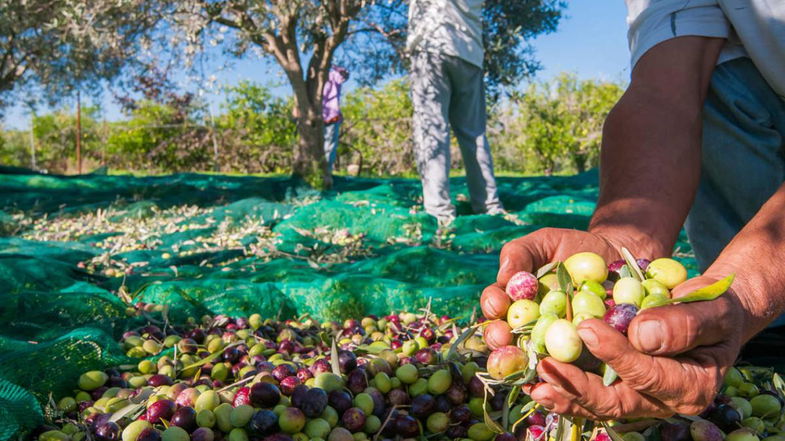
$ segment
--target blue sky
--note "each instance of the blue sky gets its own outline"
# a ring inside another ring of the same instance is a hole
[[[556,32],[538,37],[531,42],[544,69],[537,73],[535,80],[547,80],[562,72],[573,72],[581,78],[594,78],[616,81],[626,81],[629,76],[629,59],[626,39],[625,6],[622,0],[575,0],[569,2],[565,17],[561,22]],[[257,82],[279,84],[275,92],[281,94],[289,93],[280,72],[257,59],[248,59],[232,63],[226,70],[215,72],[219,84],[228,85],[244,80],[252,80]],[[1,125],[7,128],[27,128],[30,116],[19,106],[7,109]],[[107,93],[102,104],[108,120],[114,120],[123,117]],[[214,111],[220,111],[220,95],[206,96]]]

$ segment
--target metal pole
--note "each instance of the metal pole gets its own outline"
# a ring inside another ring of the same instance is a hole
[[[214,163],[213,168],[215,172],[219,171],[220,167],[219,168],[218,155],[218,146],[217,139],[215,133],[215,128],[216,128],[213,114],[211,105],[208,105],[208,109],[210,117],[211,123],[211,131],[213,147],[213,159]]]
[[[29,132],[31,156],[31,167],[33,170],[37,170],[35,141],[34,128],[34,123],[35,115],[33,112],[31,115],[30,131]]]
[[[76,126],[76,145],[77,167],[78,174],[82,174],[81,142],[81,105],[80,92],[77,88],[77,103]]]

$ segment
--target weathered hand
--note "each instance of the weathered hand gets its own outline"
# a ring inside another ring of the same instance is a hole
[[[642,311],[631,323],[627,338],[600,320],[586,320],[578,326],[579,334],[589,350],[619,373],[619,380],[606,388],[599,376],[549,358],[541,361],[538,367],[539,378],[545,382],[526,388],[532,398],[548,409],[560,413],[604,420],[623,417],[668,416],[675,413],[698,414],[713,400],[725,372],[734,363],[743,342],[741,331],[746,317],[744,308],[734,292],[729,291],[716,300],[659,307]],[[699,277],[687,281],[674,289],[673,294],[676,298],[718,280],[710,277]]]
[[[590,251],[600,254],[609,262],[618,259],[619,255],[612,239],[596,234],[570,229],[544,228],[523,237],[510,241],[502,248],[500,258],[500,267],[497,277],[497,282],[484,289],[483,296],[489,295],[494,291],[503,291],[511,276],[520,271],[528,271],[533,272],[543,265],[555,261],[561,261],[578,252]],[[483,310],[484,315],[488,318],[494,318],[489,311]]]

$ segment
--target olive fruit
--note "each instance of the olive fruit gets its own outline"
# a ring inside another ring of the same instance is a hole
[[[583,313],[598,318],[604,316],[606,309],[602,299],[592,293],[585,291],[580,291],[573,296],[572,303],[573,314],[579,314]]]
[[[757,417],[764,418],[770,417],[779,414],[782,408],[780,401],[775,396],[767,394],[760,394],[750,399],[750,402],[752,410],[752,415]]]
[[[170,426],[162,432],[161,437],[162,441],[190,441],[190,437],[188,433],[183,429],[179,427],[175,426]]]
[[[545,346],[549,355],[555,359],[562,362],[569,363],[577,360],[581,353],[583,346],[582,342],[573,323],[564,319],[560,319],[553,322],[547,329],[545,333]]]
[[[724,434],[716,425],[711,422],[704,420],[700,420],[690,423],[690,431],[693,441],[724,441]]]
[[[529,324],[533,324],[535,320],[539,317],[539,305],[535,302],[531,300],[523,299],[514,302],[509,308],[507,312],[507,321],[510,327],[514,329]]]
[[[504,346],[492,352],[489,357],[487,363],[487,369],[492,378],[500,380],[514,373],[526,368],[528,364],[528,358],[525,352],[516,346]]]
[[[567,300],[567,296],[564,292],[558,291],[549,291],[542,299],[539,306],[539,311],[541,315],[544,315],[550,313],[557,315],[559,317],[564,317],[566,310]]]
[[[646,274],[648,278],[653,279],[661,283],[669,290],[684,282],[687,278],[687,272],[684,266],[676,260],[669,258],[659,258],[651,262],[646,269]]]
[[[638,309],[635,305],[623,303],[624,304],[618,304],[609,309],[603,318],[606,324],[607,324],[626,336],[630,324],[637,314]]]
[[[508,281],[505,287],[506,294],[514,301],[525,299],[530,300],[534,300],[539,290],[539,282],[536,276],[526,271],[521,271],[514,274]]]
[[[279,415],[278,424],[283,432],[290,434],[298,433],[305,427],[306,421],[306,416],[301,410],[293,407],[288,407]]]
[[[639,281],[632,277],[621,277],[615,284],[613,288],[613,299],[616,304],[632,304],[639,308],[644,297],[644,291],[643,287]]]
[[[106,383],[109,378],[107,374],[101,371],[95,371],[87,372],[81,375],[78,380],[78,385],[80,389],[87,391],[92,391],[101,387]]]
[[[585,281],[589,280],[601,283],[606,280],[608,273],[608,268],[603,258],[597,254],[590,252],[581,252],[571,256],[564,261],[563,265],[570,275],[575,285],[578,286]]]

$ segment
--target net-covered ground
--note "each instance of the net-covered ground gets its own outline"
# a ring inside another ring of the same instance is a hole
[[[597,173],[592,172],[574,177],[499,178],[500,195],[510,214],[504,217],[471,214],[464,179],[452,180],[452,190],[460,214],[451,233],[438,232],[435,220],[422,212],[419,181],[407,179],[337,178],[334,191],[319,194],[286,177],[270,178],[185,174],[160,177],[103,176],[62,177],[21,173],[0,175],[0,301],[0,421],[12,422],[0,427],[0,441],[14,434],[28,413],[33,420],[41,418],[33,397],[44,400],[48,391],[64,390],[82,371],[124,361],[122,353],[112,342],[131,324],[125,314],[126,302],[143,301],[170,305],[169,319],[177,321],[207,313],[238,315],[259,312],[266,316],[286,318],[307,313],[319,319],[335,319],[416,309],[430,303],[435,312],[470,318],[483,287],[495,280],[499,251],[505,242],[545,226],[585,229],[597,198]],[[693,269],[689,245],[681,240],[677,254]]]

